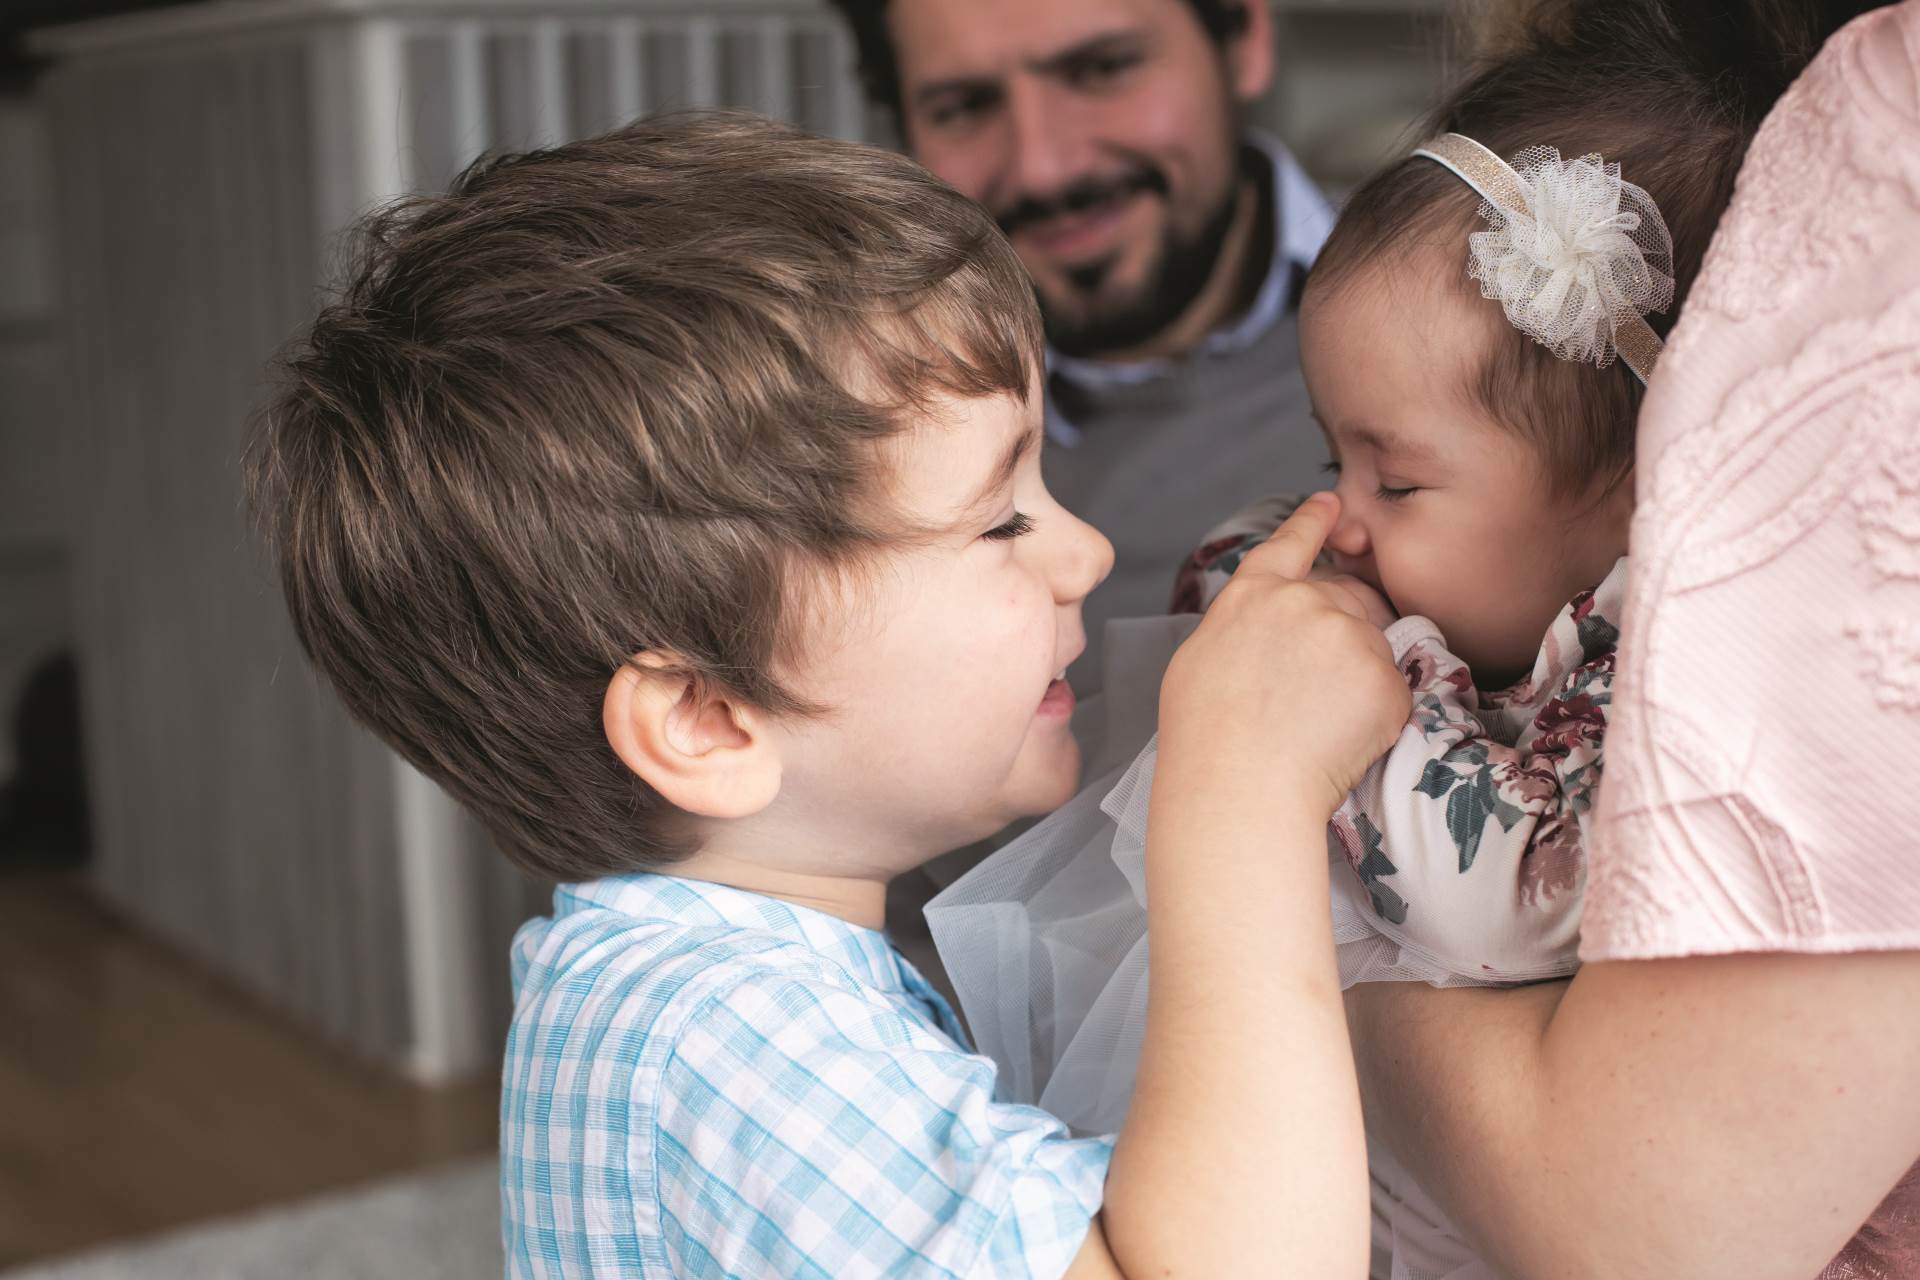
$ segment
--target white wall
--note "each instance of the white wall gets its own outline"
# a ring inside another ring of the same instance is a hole
[[[565,138],[668,103],[756,106],[845,133],[862,121],[845,37],[813,0],[278,0],[273,4],[235,1],[132,14],[39,37],[53,64],[36,86],[47,116],[57,209],[61,356],[86,469],[72,524],[72,614],[81,658],[95,842],[91,884],[121,912],[339,1041],[431,1080],[494,1067],[506,1015],[506,938],[541,902],[442,794],[355,726],[302,660],[268,567],[241,511],[239,458],[273,348],[308,321],[339,229],[370,204],[442,182],[480,148]]]

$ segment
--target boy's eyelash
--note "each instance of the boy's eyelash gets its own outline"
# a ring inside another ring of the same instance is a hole
[[[1341,464],[1338,460],[1329,460],[1321,465],[1321,470],[1323,473],[1336,476],[1340,474],[1342,469]]]
[[[1012,540],[1026,535],[1032,532],[1035,526],[1033,519],[1024,513],[1016,513],[1009,521],[985,532],[983,537],[994,540]]]

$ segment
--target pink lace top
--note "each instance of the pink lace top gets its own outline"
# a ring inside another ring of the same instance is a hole
[[[1920,880],[1911,864],[1920,811],[1920,331],[1920,0],[1864,16],[1837,35],[1770,115],[1750,151],[1733,201],[1650,388],[1639,434],[1638,504],[1607,765],[1590,865],[1580,957],[1590,961],[1756,951],[1819,952],[1920,948]],[[1915,1166],[1821,1280],[1886,1280],[1920,1275],[1920,1165]]]
[[[1864,16],[1836,36],[1759,130],[1729,209],[1649,391],[1639,437],[1638,501],[1618,676],[1580,954],[1587,961],[1753,951],[1828,952],[1920,948],[1920,877],[1912,873],[1913,838],[1920,825],[1920,370],[1920,0]]]

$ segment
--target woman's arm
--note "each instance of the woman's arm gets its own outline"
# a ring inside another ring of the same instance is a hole
[[[1592,964],[1563,984],[1503,991],[1375,985],[1348,992],[1348,1009],[1368,1123],[1494,1264],[1515,1277],[1809,1280],[1838,1252],[1920,1153],[1920,952],[1883,952],[1825,956],[1764,954]]]

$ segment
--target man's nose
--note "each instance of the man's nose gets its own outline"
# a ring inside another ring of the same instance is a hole
[[[1087,170],[1077,102],[1064,89],[1036,76],[1017,76],[1010,85],[1007,102],[1007,117],[1010,134],[1008,185],[1020,197],[1044,199],[1059,194]]]

